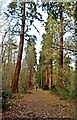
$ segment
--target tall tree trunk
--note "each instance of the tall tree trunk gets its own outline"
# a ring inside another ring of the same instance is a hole
[[[12,92],[16,93],[17,91],[18,93],[18,83],[20,71],[21,67],[21,63],[23,50],[24,39],[24,35],[25,21],[25,4],[24,0],[23,1],[21,4],[22,4],[21,10],[22,18],[22,24],[21,28],[20,39],[19,48],[17,61],[15,69],[12,80],[12,85],[11,86]]]
[[[47,69],[47,83],[49,86],[49,77],[48,66]]]
[[[46,83],[47,85],[47,67],[45,70],[45,75]]]
[[[46,67],[45,71],[45,75],[46,77],[45,76],[46,80],[46,84],[48,84],[48,68]]]
[[[52,75],[52,71],[53,67],[52,64],[52,60],[53,50],[52,46],[53,42],[53,33],[50,33],[51,39],[51,46],[50,51],[51,55],[50,62],[50,80],[49,85],[50,83],[49,87],[51,90],[53,81]],[[53,26],[52,27],[53,29]]]
[[[33,80],[32,79],[32,70],[30,68],[30,72],[29,76],[30,74],[29,81]]]
[[[45,76],[46,78],[45,73],[45,69],[42,70],[42,74],[41,85],[43,89],[45,85],[46,83],[46,81]]]
[[[49,87],[51,90],[52,86],[52,57],[50,60],[50,72],[49,83]]]
[[[1,57],[2,60],[1,61],[3,66],[4,61],[3,58],[4,57],[3,54],[3,39],[2,41],[2,46],[1,51],[2,59]]]
[[[50,64],[50,72],[51,84],[50,82],[51,86],[50,88],[52,88],[52,59],[51,57]]]
[[[41,72],[41,88],[43,88],[43,69]]]
[[[12,47],[9,43],[8,48],[8,63],[11,63],[12,61]]]
[[[58,71],[58,77],[57,86],[58,88],[62,88],[63,86],[63,27],[62,29],[63,25],[62,24],[63,20],[62,9],[62,4],[60,7],[60,41],[59,48],[60,46],[59,51],[59,58]]]

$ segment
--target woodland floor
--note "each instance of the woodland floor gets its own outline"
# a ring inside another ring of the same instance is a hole
[[[54,94],[51,95],[49,91],[44,91],[39,89],[36,91],[37,90],[32,90],[31,93],[29,93],[17,94],[12,100],[11,98],[10,105],[7,109],[3,110],[2,116],[2,120],[52,120],[54,117],[54,120],[57,120],[59,118],[64,118],[66,119],[64,120],[68,120],[65,118],[70,118],[68,119],[71,120],[75,118],[75,101],[73,100],[67,100],[65,101],[60,99],[60,97]]]

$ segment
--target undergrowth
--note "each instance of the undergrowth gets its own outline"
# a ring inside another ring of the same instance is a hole
[[[44,84],[43,90],[48,90],[49,88],[48,84],[46,84],[45,86]]]
[[[75,99],[73,100],[77,99],[77,91],[75,90],[73,90],[69,91],[71,90],[67,88],[57,89],[56,87],[52,87],[52,90],[51,88],[50,93],[53,94],[53,93],[60,96],[61,99],[65,100],[70,99]]]
[[[2,109],[3,109],[9,106],[9,99],[13,98],[12,97],[12,92],[9,90],[2,90]]]

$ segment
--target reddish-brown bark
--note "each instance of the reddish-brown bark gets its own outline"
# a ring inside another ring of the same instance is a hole
[[[46,76],[45,69],[42,70],[42,73],[41,77],[42,75],[41,80],[41,86],[43,89],[46,83]]]
[[[50,64],[50,78],[51,82],[49,83],[51,84],[50,87],[51,89],[52,87],[52,59],[51,57]]]
[[[59,51],[59,58],[58,71],[58,77],[57,86],[61,88],[62,86],[63,88],[63,27],[62,23],[63,21],[62,10],[62,6],[60,6],[60,39],[59,48],[60,46]]]
[[[21,66],[21,62],[23,49],[24,39],[24,35],[25,21],[25,2],[22,2],[21,12],[22,14],[22,23],[20,37],[20,41],[19,45],[18,56],[16,65],[13,75],[11,88],[12,90],[12,92],[16,93],[14,92],[18,92],[18,83],[19,77]]]

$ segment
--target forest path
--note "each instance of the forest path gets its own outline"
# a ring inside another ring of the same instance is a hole
[[[4,110],[3,113],[3,120],[6,118],[7,120],[11,119],[14,120],[18,120],[22,119],[27,120],[51,120],[51,118],[75,118],[75,105],[74,101],[69,100],[63,101],[65,100],[60,100],[59,96],[54,95],[54,94],[52,95],[48,92],[50,91],[45,91],[38,89],[37,91],[35,90],[30,91],[33,93],[30,93],[18,94],[17,93],[16,98],[11,99],[11,105],[7,108],[9,109]]]

